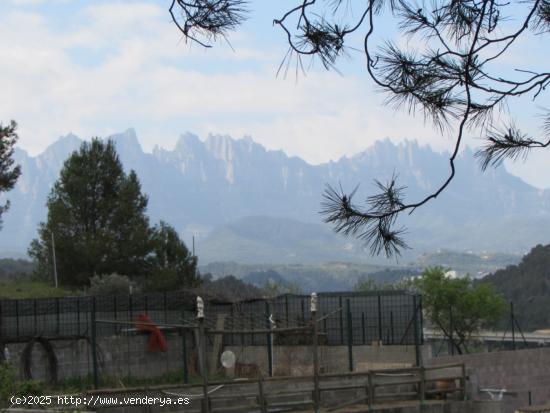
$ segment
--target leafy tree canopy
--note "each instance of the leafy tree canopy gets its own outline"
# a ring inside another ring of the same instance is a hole
[[[125,174],[112,141],[105,143],[98,139],[93,139],[90,143],[86,142],[65,161],[59,179],[55,182],[47,201],[48,212],[47,221],[39,225],[39,237],[31,243],[29,254],[37,263],[37,271],[43,276],[51,276],[53,267],[52,244],[52,234],[54,238],[56,259],[60,285],[76,286],[86,285],[92,275],[116,273],[121,274],[144,275],[148,269],[146,257],[150,249],[150,234],[149,221],[145,214],[147,203],[147,197],[141,193],[140,184],[135,173]]]
[[[15,161],[13,159],[14,147],[18,139],[18,136],[16,132],[17,124],[12,120],[9,125],[5,126],[0,122],[0,193],[11,190],[14,186],[21,173],[21,169],[19,165],[14,166]],[[0,226],[2,222],[1,217],[9,208],[10,204],[9,199],[4,205],[0,205]]]
[[[90,277],[109,274],[119,274],[142,280],[152,277],[159,283],[154,289],[169,289],[197,284],[195,275],[196,259],[191,257],[184,244],[179,239],[175,230],[164,223],[151,229],[146,213],[148,199],[141,191],[141,185],[134,171],[125,174],[112,141],[103,142],[97,138],[85,143],[65,161],[59,179],[55,182],[47,201],[48,212],[47,221],[39,225],[39,239],[32,240],[28,254],[36,261],[36,273],[43,278],[52,279],[53,266],[52,241],[55,246],[55,255],[60,285],[75,287],[89,286]],[[174,281],[165,286],[167,278]]]
[[[197,257],[192,255],[178,235],[175,229],[166,223],[162,221],[153,228],[152,237],[152,253],[149,260],[152,270],[152,276],[147,279],[145,288],[150,291],[168,291],[180,288],[183,286],[190,287],[197,287],[201,285],[201,279],[197,272]]]
[[[546,69],[548,49],[537,51],[531,59],[513,59],[519,43],[526,38],[538,39],[546,37],[550,31],[550,0],[497,2],[490,0],[369,0],[365,1],[345,0],[296,0],[295,5],[272,21],[281,30],[288,44],[288,52],[283,58],[280,69],[295,64],[297,73],[305,71],[304,58],[317,59],[327,69],[335,68],[340,57],[350,55],[349,50],[364,52],[366,72],[378,89],[385,93],[387,104],[415,115],[419,114],[440,132],[453,136],[454,146],[450,152],[448,176],[442,178],[440,185],[417,199],[407,199],[405,188],[395,175],[386,181],[376,180],[377,192],[368,197],[364,205],[357,204],[354,199],[355,191],[347,192],[341,188],[327,187],[322,209],[326,222],[333,224],[336,231],[356,236],[365,241],[373,254],[384,253],[390,257],[408,246],[404,239],[404,229],[396,225],[400,213],[410,213],[438,197],[452,181],[457,171],[456,158],[467,134],[484,138],[484,147],[477,153],[482,168],[499,165],[504,159],[525,158],[530,150],[550,147],[550,111],[537,104],[550,86],[550,72]],[[174,23],[186,39],[209,48],[217,38],[224,38],[247,18],[254,2],[239,0],[172,0],[169,10]],[[536,136],[526,132],[514,122],[508,105],[512,100],[520,102],[541,127]],[[395,34],[393,39],[385,40],[380,32]]]
[[[484,283],[474,283],[473,279],[468,276],[461,278],[451,278],[446,275],[446,271],[441,267],[428,267],[421,276],[413,280],[412,284],[422,295],[423,310],[435,328],[440,329],[460,354],[467,350],[467,343],[473,333],[497,321],[504,313],[506,306],[504,300],[494,289],[491,285]]]

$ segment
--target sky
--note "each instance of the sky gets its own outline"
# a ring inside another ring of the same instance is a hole
[[[450,150],[453,145],[453,133],[441,133],[424,122],[422,116],[412,116],[383,105],[384,96],[376,91],[366,72],[364,54],[353,49],[338,65],[338,71],[327,71],[317,62],[305,61],[308,73],[296,76],[294,64],[276,74],[287,49],[284,33],[271,22],[296,4],[296,0],[253,0],[249,20],[229,37],[230,44],[223,41],[208,49],[186,42],[169,19],[169,0],[3,0],[0,4],[0,48],[2,59],[0,66],[0,122],[16,120],[19,125],[20,147],[36,156],[60,136],[73,133],[85,139],[95,136],[106,136],[134,127],[144,149],[150,151],[156,145],[169,149],[173,147],[181,133],[192,132],[204,138],[209,134],[228,134],[237,139],[246,135],[270,149],[282,149],[289,155],[299,156],[311,163],[320,163],[361,152],[377,140],[387,137],[397,142],[407,139],[429,144],[438,151]],[[526,163],[506,164],[509,170],[535,186],[550,188],[550,152],[532,152]],[[510,51],[509,65],[532,63],[547,68],[550,59],[541,36],[528,39]],[[550,107],[550,99],[544,95],[534,104],[512,103],[513,118],[527,125],[527,132],[538,135],[532,114],[524,108]],[[481,142],[474,136],[467,136],[467,143],[474,147]],[[381,35],[393,36],[390,31]]]

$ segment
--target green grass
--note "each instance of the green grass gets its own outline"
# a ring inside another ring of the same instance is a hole
[[[47,298],[60,297],[77,294],[76,292],[60,288],[56,288],[44,282],[39,281],[17,280],[5,280],[0,282],[0,299],[17,299],[40,298]]]
[[[174,384],[183,384],[183,369],[178,369],[153,378],[137,378],[129,376],[117,378],[113,377],[100,377],[99,383],[101,388],[117,388],[140,387],[161,385]],[[54,387],[49,389],[57,393],[70,394],[77,393],[94,388],[93,378],[90,374],[85,377],[79,377],[68,379],[61,381]],[[189,384],[198,384],[202,383],[202,377],[195,375],[189,375]],[[209,375],[209,381],[223,380],[226,376],[218,375]]]

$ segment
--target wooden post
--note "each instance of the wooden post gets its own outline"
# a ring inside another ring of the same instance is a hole
[[[259,398],[259,402],[260,408],[261,413],[268,413],[267,405],[267,401],[264,394],[263,383],[263,379],[262,381],[261,373],[258,377]]]
[[[425,370],[423,366],[421,366],[419,372],[420,377],[419,386],[419,393],[418,395],[420,403],[423,404],[425,399]]]
[[[373,407],[375,402],[375,390],[373,384],[374,384],[373,375],[372,371],[368,371],[368,408],[370,411]]]
[[[314,412],[318,413],[320,409],[320,404],[321,402],[320,397],[319,374],[318,346],[318,329],[316,316],[317,312],[317,294],[312,292],[311,297],[310,308],[313,337],[312,336],[313,358],[313,369],[314,387],[313,396]]]
[[[204,303],[201,297],[197,297],[197,316],[199,327],[199,344],[198,348],[199,354],[199,360],[203,382],[203,402],[200,410],[204,413],[209,413],[210,409],[208,395],[208,378],[206,364],[206,359],[205,355],[206,345],[204,325]]]

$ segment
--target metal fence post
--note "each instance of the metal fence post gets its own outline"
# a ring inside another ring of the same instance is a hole
[[[167,323],[168,321],[167,304],[167,294],[165,291],[163,294],[163,304],[164,322]]]
[[[273,377],[273,333],[270,332],[266,334],[267,351],[268,361],[268,369],[269,377]],[[265,300],[265,310],[266,324],[267,328],[271,331],[272,327],[272,323],[271,322],[272,318],[271,316],[269,302]]]
[[[97,342],[96,319],[96,301],[95,297],[92,297],[91,320],[91,333],[92,355],[92,364],[93,372],[94,388],[98,390],[99,384],[98,370],[97,359]]]
[[[425,371],[424,367],[420,367],[419,376],[420,374],[419,389],[419,400],[421,404],[423,404],[425,400],[425,394],[426,390],[425,385],[426,381],[425,380]]]
[[[20,333],[19,322],[19,300],[15,300],[15,308],[16,326],[16,334],[19,338]]]
[[[56,332],[58,336],[60,333],[60,302],[59,297],[57,297],[55,298],[56,308]]]
[[[185,329],[182,329],[182,346],[183,368],[183,375],[184,383],[187,384],[189,383],[188,362],[187,357],[187,333]]]
[[[515,350],[516,350],[515,336],[515,324],[514,311],[514,307],[513,302],[510,302],[510,314],[511,324],[512,344],[512,349]]]
[[[362,333],[362,340],[363,344],[366,344],[366,338],[365,321],[365,315],[363,311],[361,314]]]
[[[37,300],[35,299],[33,299],[33,305],[34,323],[34,334],[37,335],[38,333],[38,324],[37,305]]]
[[[347,315],[347,329],[348,353],[349,371],[352,372],[354,367],[353,358],[353,334],[352,321],[351,306],[350,299],[346,299]]]
[[[394,331],[394,324],[393,315],[393,311],[390,311],[390,330],[391,340],[391,344],[395,344]]]
[[[253,331],[254,331],[254,317],[252,313],[250,315],[250,327],[251,331],[252,331],[250,335],[251,337],[251,345],[253,346],[255,343],[255,335]]]
[[[381,300],[381,296],[379,293],[377,297],[378,317],[378,334],[379,344],[381,344],[383,340],[382,333],[382,313]]]
[[[114,316],[114,320],[117,320],[117,297],[115,294],[113,297],[113,306]]]
[[[129,305],[128,303],[129,316],[130,320],[133,320],[133,303],[132,296],[130,293],[129,298]]]
[[[418,304],[419,308],[420,328],[420,344],[423,345],[424,343],[424,332],[423,325],[424,327],[423,318],[423,308],[422,295],[420,295],[418,296],[419,302]]]
[[[417,305],[417,295],[413,295],[413,303],[414,311],[413,318],[414,316],[413,327],[414,338],[415,352],[416,366],[420,366],[421,362],[419,343],[419,333],[418,312],[419,308]]]
[[[316,316],[317,312],[317,302],[318,298],[316,293],[312,293],[311,298],[310,305],[311,321],[313,329],[312,345],[313,349],[313,364],[314,390],[313,395],[314,409],[315,413],[319,413],[320,405],[319,374],[318,346],[318,329]]]
[[[77,316],[77,335],[80,336],[80,298],[77,298],[76,304]]]
[[[343,346],[344,342],[344,334],[343,317],[343,313],[344,311],[342,301],[342,296],[339,296],[339,308],[341,309],[340,312],[339,316],[340,326],[340,335],[341,343]]]
[[[286,324],[288,328],[289,322],[289,307],[288,298],[288,294],[286,294],[285,297],[285,306]]]
[[[454,355],[454,344],[453,331],[454,329],[453,320],[452,305],[450,305],[449,308],[449,320],[450,328],[449,326],[450,334],[450,338],[449,336],[450,344],[450,351],[451,355]]]

